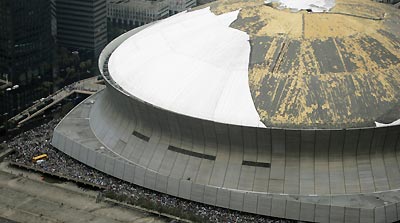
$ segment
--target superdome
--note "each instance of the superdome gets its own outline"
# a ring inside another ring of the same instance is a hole
[[[99,57],[99,68],[104,77],[106,89],[90,97],[71,111],[56,128],[53,135],[52,145],[72,157],[94,168],[121,179],[159,192],[210,205],[264,215],[304,221],[327,222],[394,222],[400,220],[400,96],[400,12],[395,8],[367,0],[309,0],[300,2],[292,0],[268,1],[229,0],[215,2],[127,32],[108,44]]]
[[[126,40],[112,54],[109,64],[110,75],[122,88],[132,95],[153,105],[185,115],[223,123],[260,127],[319,128],[342,128],[375,126],[375,121],[389,123],[400,118],[400,90],[399,13],[394,8],[367,1],[357,0],[353,1],[337,1],[329,12],[321,13],[310,13],[306,10],[294,13],[290,10],[279,10],[263,1],[218,1],[205,8],[185,12],[157,23]],[[282,1],[289,5],[292,1]]]

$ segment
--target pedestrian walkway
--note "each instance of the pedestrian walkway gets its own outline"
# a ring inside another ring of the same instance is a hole
[[[81,80],[65,87],[57,91],[50,95],[46,98],[43,98],[33,105],[10,119],[9,118],[9,122],[14,122],[18,125],[21,125],[40,114],[44,111],[66,98],[75,93],[83,94],[87,94],[91,95],[105,88],[105,85],[101,84],[97,79],[97,77],[92,77],[87,79]]]

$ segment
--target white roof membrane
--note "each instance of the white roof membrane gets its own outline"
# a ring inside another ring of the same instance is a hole
[[[261,121],[252,99],[248,82],[248,67],[250,51],[249,36],[244,32],[228,27],[237,18],[239,11],[235,11],[217,16],[211,12],[209,8],[204,8],[196,11],[180,13],[174,16],[159,22],[129,38],[114,51],[109,61],[109,70],[112,77],[123,89],[138,98],[159,107],[178,113],[190,116],[222,123],[258,127],[266,127]]]
[[[386,127],[391,126],[400,125],[400,119],[399,119],[395,121],[394,121],[391,123],[386,124],[384,123],[380,123],[375,121],[376,128],[377,127]]]
[[[287,8],[295,10],[305,10],[310,9],[314,12],[321,12],[328,11],[332,8],[333,8],[335,4],[335,0],[267,0],[264,2],[268,3],[272,2],[276,2],[280,4],[281,8]]]

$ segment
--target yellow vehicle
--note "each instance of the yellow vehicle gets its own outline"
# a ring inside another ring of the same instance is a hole
[[[48,157],[48,155],[46,154],[43,154],[36,156],[32,158],[32,161],[35,163],[40,160],[47,159]]]

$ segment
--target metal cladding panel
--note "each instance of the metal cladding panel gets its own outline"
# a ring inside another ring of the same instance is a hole
[[[331,132],[330,136],[329,151],[329,165],[330,189],[330,193],[335,194],[344,194],[345,192],[344,174],[343,169],[343,148],[345,137],[345,130],[335,130]]]
[[[273,193],[284,193],[285,166],[286,162],[285,161],[286,148],[285,147],[285,130],[271,129],[272,143],[272,154],[271,159],[270,178],[269,183],[268,190]]]
[[[204,149],[205,145],[205,138],[203,130],[203,126],[202,121],[198,120],[199,121],[193,121],[191,127],[190,125],[192,136],[193,151],[200,153],[205,153]]]
[[[168,112],[167,114],[168,118],[168,123],[171,135],[171,139],[170,144],[175,146],[180,147],[181,141],[181,132],[180,127],[178,122],[178,118],[176,114]]]
[[[218,149],[217,140],[217,135],[214,123],[207,121],[202,121],[202,124],[204,136],[204,153],[209,155],[216,156],[217,156],[217,147]]]
[[[335,223],[340,223],[344,222],[345,218],[345,208],[343,207],[331,206],[330,209],[330,222]]]
[[[208,186],[204,188],[204,203],[207,204],[212,205],[216,205],[217,192],[217,188],[215,187],[210,187]]]
[[[190,199],[197,202],[203,202],[204,199],[205,185],[202,185],[193,183],[191,189],[191,195]]]
[[[257,194],[251,193],[245,193],[244,196],[243,207],[243,211],[251,213],[257,213],[257,209],[258,203]]]
[[[97,152],[96,152],[92,150],[88,150],[88,160],[87,158],[88,162],[86,164],[92,167],[95,167],[96,158]]]
[[[51,141],[51,145],[55,147],[59,150],[62,151],[63,151],[62,148],[63,150],[63,146],[60,143],[60,134],[57,130],[56,128],[53,132],[52,140]]]
[[[329,222],[330,218],[330,207],[331,206],[327,205],[316,204],[315,211],[315,222]]]
[[[229,208],[236,210],[243,211],[244,195],[244,193],[243,192],[235,191],[231,191],[230,194],[230,201]]]
[[[160,192],[166,193],[167,191],[168,177],[160,174],[157,174],[156,181],[156,185],[155,189]]]
[[[357,149],[357,154],[365,154],[369,155],[370,153],[371,145],[374,134],[374,129],[362,129],[361,128],[360,133],[359,141]]]
[[[80,144],[76,142],[73,142],[72,150],[71,152],[71,156],[76,159],[79,159],[80,148]]]
[[[178,196],[179,192],[179,188],[180,184],[179,180],[172,178],[168,177],[167,192],[169,194],[174,196]]]
[[[273,196],[272,199],[271,216],[282,218],[285,218],[286,206],[286,201],[285,197],[277,196]]]
[[[315,194],[330,194],[329,173],[329,153],[330,131],[326,130],[316,131],[315,142]]]
[[[300,204],[300,216],[299,220],[304,221],[313,222],[315,218],[315,204],[303,202],[301,203]]]
[[[299,192],[302,194],[315,194],[314,173],[314,162],[313,162],[315,142],[315,130],[306,130],[301,132],[300,153],[300,179]]]
[[[190,199],[191,196],[192,182],[187,180],[181,180],[179,183],[179,191],[178,196],[183,198],[186,199]]]
[[[360,186],[359,175],[357,165],[357,163],[353,161],[356,160],[358,142],[359,138],[360,130],[347,130],[345,133],[345,139],[343,147],[343,168],[345,185],[346,193],[360,193]]]
[[[108,175],[113,175],[114,171],[115,159],[115,157],[111,157],[106,155],[104,156],[105,158],[105,173],[110,174]]]
[[[397,211],[396,204],[392,204],[385,206],[385,210],[386,222],[395,222],[399,220]]]
[[[292,219],[299,219],[300,217],[300,202],[291,200],[287,200],[286,205],[286,209],[285,218]]]
[[[145,175],[144,178],[144,187],[151,189],[155,189],[156,187],[156,176],[157,176],[156,172],[152,171],[150,171],[146,169]]]
[[[193,144],[193,140],[195,140],[193,136],[192,129],[193,123],[196,121],[192,118],[191,118],[184,116],[177,116],[179,127],[180,125],[180,130],[182,138],[181,137],[182,142],[180,143],[182,143],[181,147],[188,150],[192,150]]]
[[[388,128],[376,128],[374,132],[374,133],[371,145],[371,151],[370,149],[371,154],[381,153],[383,150],[383,146],[384,146]]]
[[[220,188],[218,188],[217,191],[217,200],[216,205],[221,207],[228,208],[229,208],[230,200],[230,193],[231,191]]]
[[[286,141],[285,145],[286,149],[285,156],[285,174],[284,193],[293,194],[298,194],[300,186],[300,152],[301,132],[298,130],[292,130],[290,131],[286,131],[285,140]]]
[[[124,161],[119,159],[115,159],[115,163],[113,173],[112,175],[120,179],[124,179],[125,163]]]
[[[133,181],[134,183],[140,186],[144,186],[145,180],[145,174],[146,170],[142,167],[138,166],[135,166],[135,169]]]
[[[134,183],[134,179],[136,166],[132,164],[128,163],[125,163],[124,165],[123,180],[133,183]]]
[[[259,195],[258,200],[257,210],[257,214],[271,216],[272,201],[272,197],[269,195]]]
[[[375,223],[384,223],[386,222],[385,207],[376,207],[374,210],[374,218]]]
[[[96,156],[95,165],[94,167],[99,170],[104,172],[105,170],[105,160],[106,156],[101,153],[97,152]]]
[[[73,144],[74,144],[72,140],[70,138],[66,137],[63,138],[65,139],[64,146],[64,153],[70,156],[72,155]]]
[[[83,145],[80,146],[79,154],[79,158],[78,160],[83,163],[87,163],[88,157],[88,150],[90,150]]]
[[[344,222],[349,223],[356,223],[360,222],[360,209],[358,208],[352,208],[346,207],[345,210],[345,218]]]
[[[249,128],[243,127],[243,159],[249,161],[257,161],[257,129],[255,128]]]
[[[367,223],[373,223],[375,222],[374,213],[374,209],[361,209],[360,212],[360,222]]]

